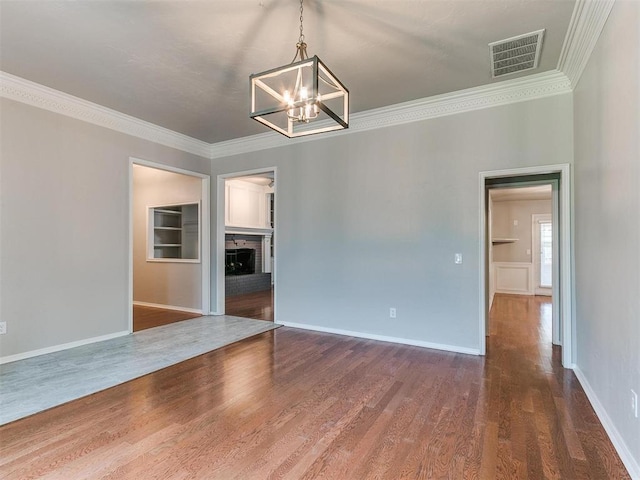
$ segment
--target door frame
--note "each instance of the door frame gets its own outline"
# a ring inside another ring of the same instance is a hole
[[[552,271],[552,287],[542,287],[540,284],[541,275],[540,262],[540,254],[541,244],[540,229],[539,225],[543,223],[552,223],[552,229],[555,230],[553,223],[553,215],[545,214],[533,214],[532,217],[531,227],[532,233],[532,257],[534,281],[534,294],[539,295],[552,296],[553,283],[555,283],[555,279]],[[552,230],[552,237],[555,241],[555,232]],[[552,266],[556,261],[552,260]]]
[[[557,231],[558,239],[558,284],[554,289],[554,296],[557,289],[556,301],[559,319],[562,348],[562,363],[565,368],[574,368],[574,321],[572,304],[573,294],[572,269],[572,215],[573,207],[571,189],[571,170],[569,164],[557,164],[553,165],[479,172],[478,194],[479,198],[479,257],[480,263],[479,278],[479,355],[486,355],[486,339],[489,295],[488,268],[488,240],[487,217],[488,195],[486,184],[487,180],[494,179],[504,179],[506,184],[512,178],[540,175],[559,174],[559,184],[558,201],[554,203],[554,208],[559,214]]]
[[[273,173],[274,187],[274,223],[272,241],[275,263],[277,263],[278,254],[277,249],[277,237],[276,232],[278,228],[278,197],[277,192],[278,184],[277,175],[278,177],[277,167],[274,166],[217,175],[217,182],[216,209],[216,248],[215,253],[216,265],[215,269],[216,287],[214,310],[212,312],[213,315],[225,315],[225,235],[226,231],[225,218],[226,203],[225,192],[225,184],[226,180],[239,177],[269,173]],[[274,323],[277,317],[277,270],[276,265],[272,265],[273,305]]]
[[[200,243],[201,285],[201,314],[210,315],[211,294],[210,281],[211,277],[210,272],[210,236],[211,232],[210,225],[210,176],[197,172],[129,156],[129,227],[128,263],[129,267],[128,310],[128,327],[129,333],[133,333],[133,233],[134,226],[133,199],[134,192],[133,175],[133,166],[137,165],[195,177],[201,179]]]

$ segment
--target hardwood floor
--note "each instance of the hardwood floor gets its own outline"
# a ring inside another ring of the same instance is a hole
[[[269,290],[246,294],[226,297],[225,302],[225,314],[230,315],[261,320],[274,321],[273,294],[273,289]]]
[[[133,327],[134,332],[163,325],[165,325],[193,318],[200,317],[201,315],[195,313],[171,310],[159,308],[135,305],[133,307]]]
[[[4,479],[50,478],[79,479],[276,479],[491,479],[625,479],[629,478],[572,371],[561,369],[558,350],[547,341],[546,298],[498,295],[493,309],[489,352],[486,358],[288,328],[262,334],[138,379],[0,428],[0,476]]]

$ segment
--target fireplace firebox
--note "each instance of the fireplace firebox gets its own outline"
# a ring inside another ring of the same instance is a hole
[[[226,258],[225,275],[240,275],[255,274],[255,249],[245,248],[239,248],[237,249],[226,249]]]

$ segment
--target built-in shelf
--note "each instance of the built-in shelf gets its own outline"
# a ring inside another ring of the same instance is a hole
[[[199,203],[186,204],[169,205],[149,207],[148,243],[149,245],[147,261],[181,262],[199,262]]]
[[[179,216],[182,215],[182,212],[178,210],[173,210],[161,208],[155,208],[154,211],[158,213],[173,215]]]
[[[520,239],[514,238],[503,238],[497,237],[499,238],[493,238],[492,241],[493,244],[498,244],[513,243],[519,240]]]

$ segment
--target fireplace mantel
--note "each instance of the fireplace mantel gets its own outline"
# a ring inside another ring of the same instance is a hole
[[[259,228],[245,227],[241,227],[225,226],[225,233],[228,234],[256,235],[270,237],[273,235],[273,228]]]

